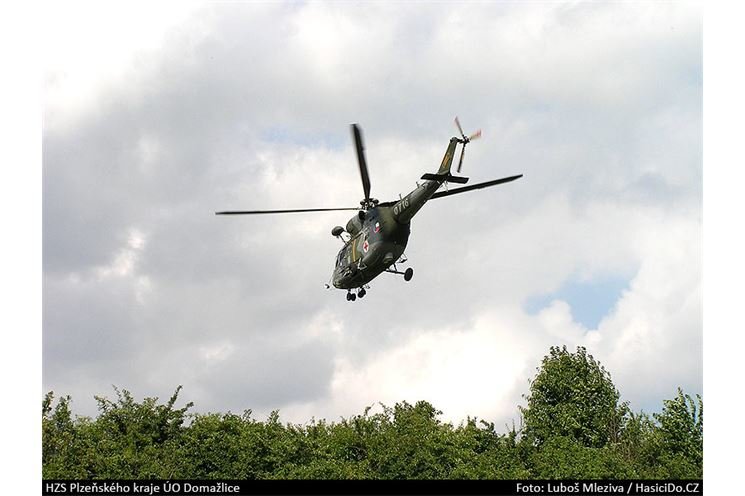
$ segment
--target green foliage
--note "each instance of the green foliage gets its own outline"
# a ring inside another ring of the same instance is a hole
[[[116,390],[116,401],[98,397],[98,418],[72,417],[70,397],[63,396],[55,403],[51,391],[42,400],[42,436],[43,478],[48,479],[176,478],[189,479],[420,479],[641,478],[698,478],[702,477],[703,405],[700,396],[695,400],[680,390],[675,398],[665,401],[660,414],[632,413],[620,400],[607,372],[582,348],[571,354],[564,348],[551,348],[530,388],[522,429],[510,428],[506,434],[497,433],[494,424],[473,417],[456,426],[439,420],[442,413],[428,402],[398,403],[391,407],[382,405],[379,413],[371,414],[371,406],[359,415],[333,422],[312,420],[304,425],[283,424],[276,410],[264,422],[252,418],[252,412],[188,414],[191,403],[176,409],[180,386],[164,405],[154,397],[137,402],[127,390]]]
[[[531,450],[529,465],[535,478],[548,479],[578,478],[591,479],[613,479],[634,478],[633,468],[618,451],[609,446],[599,448],[584,446],[573,437],[561,436],[557,436],[547,439],[540,449]]]
[[[156,398],[147,398],[141,403],[136,403],[129,392],[116,390],[118,401],[114,402],[104,398],[97,398],[100,414],[96,421],[83,417],[72,420],[69,408],[70,397],[62,397],[51,414],[52,393],[48,393],[43,402],[43,478],[95,478],[99,479],[172,478],[180,461],[178,455],[186,412],[192,405],[179,409],[173,409],[181,386],[179,386],[166,404],[158,406]]]
[[[74,422],[71,415],[70,404],[71,400],[69,396],[61,397],[56,406],[52,409],[54,394],[50,392],[45,395],[42,405],[42,454],[43,478],[83,477],[87,475],[80,466],[80,461],[84,458],[78,446],[79,433],[87,423],[87,419],[79,419],[78,422]]]
[[[662,413],[653,415],[660,425],[658,433],[661,450],[660,459],[669,477],[680,478],[702,478],[703,448],[703,403],[701,397],[697,395],[696,401],[690,396],[685,394],[679,387],[677,397],[670,400],[665,400]]]
[[[552,347],[548,356],[544,357],[542,367],[530,386],[530,395],[526,397],[528,406],[521,409],[525,423],[524,434],[526,438],[538,446],[554,437],[567,437],[573,439],[582,446],[600,449],[610,442],[616,442],[626,420],[627,408],[625,404],[619,405],[619,393],[615,388],[607,371],[582,347],[578,347],[576,353],[571,353],[565,348]]]

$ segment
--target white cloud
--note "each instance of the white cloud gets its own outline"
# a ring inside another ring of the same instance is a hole
[[[236,348],[229,342],[225,342],[208,346],[201,346],[199,349],[201,358],[206,361],[223,361],[232,355]]]
[[[123,277],[132,275],[140,253],[145,248],[145,235],[135,228],[130,228],[126,246],[117,253],[114,259],[109,265],[98,267],[96,269],[97,276],[102,279],[113,276]],[[145,289],[148,285],[147,279],[140,279],[137,283],[140,289]]]
[[[199,8],[198,2],[132,2],[125,4],[105,4],[89,1],[77,1],[63,4],[47,3],[41,16],[43,39],[45,127],[72,125],[72,119],[96,110],[96,102],[108,86],[112,87],[132,78],[132,74],[141,68],[142,60],[162,49],[167,33],[188,20],[193,33],[199,30],[193,13]],[[202,10],[202,16],[208,13]]]

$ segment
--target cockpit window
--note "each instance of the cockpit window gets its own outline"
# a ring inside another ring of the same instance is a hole
[[[348,244],[339,252],[336,263],[337,265],[341,265],[346,257],[347,253],[348,255],[350,245]]]

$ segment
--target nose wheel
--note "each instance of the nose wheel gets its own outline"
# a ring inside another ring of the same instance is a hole
[[[360,299],[364,297],[366,294],[366,290],[363,286],[357,290],[357,293],[352,292],[352,290],[348,290],[348,292],[346,296],[347,301],[355,301],[359,297]]]

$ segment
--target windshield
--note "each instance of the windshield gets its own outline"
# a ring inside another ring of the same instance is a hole
[[[348,244],[343,248],[341,249],[337,257],[336,264],[337,266],[342,265],[345,257],[349,250],[349,246]]]

